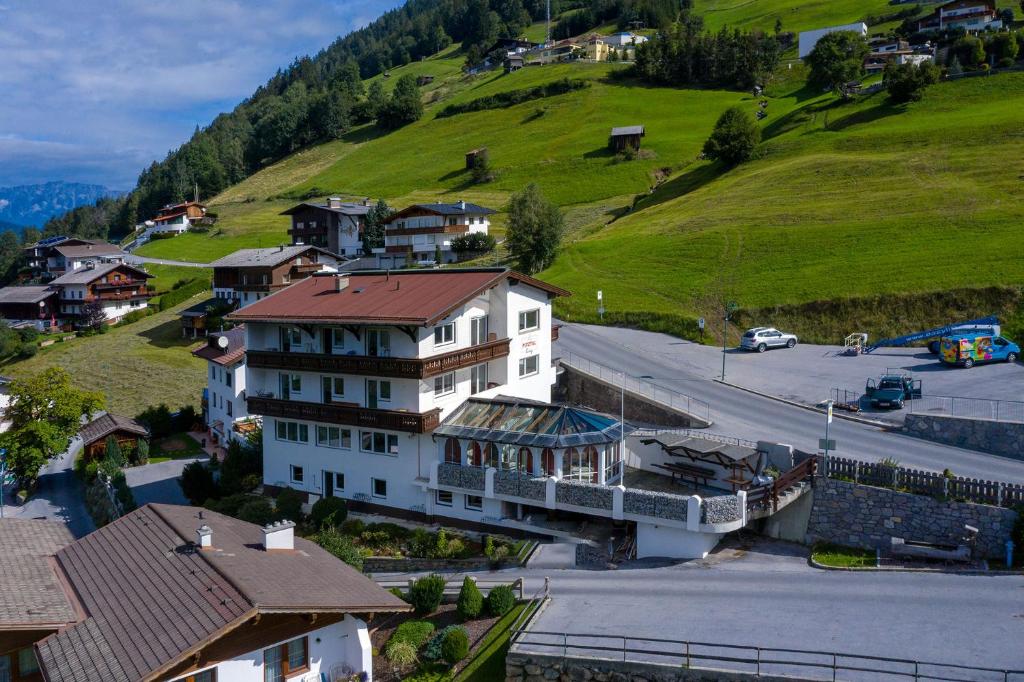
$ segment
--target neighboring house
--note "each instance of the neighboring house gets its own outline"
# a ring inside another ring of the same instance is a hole
[[[419,204],[407,207],[395,214],[385,227],[385,246],[374,250],[379,268],[400,268],[419,262],[433,262],[439,248],[442,263],[451,263],[457,260],[456,254],[451,250],[451,238],[475,232],[487,234],[490,225],[489,216],[496,211],[474,204],[461,201],[454,203]]]
[[[61,316],[75,318],[82,316],[84,304],[97,303],[102,307],[106,322],[116,322],[127,314],[147,307],[149,299],[155,295],[149,290],[146,282],[152,275],[140,269],[121,263],[112,263],[93,267],[89,265],[55,279],[50,285],[60,290]]]
[[[631,148],[634,151],[639,151],[641,144],[641,140],[645,135],[645,128],[641,125],[629,126],[612,128],[609,138],[609,148],[615,152],[621,152]]]
[[[65,524],[56,520],[17,518],[0,518],[0,680],[7,682],[39,682],[41,678],[40,668],[33,645],[48,636],[80,620],[82,616],[76,609],[75,601],[64,584],[61,573],[52,558],[58,551],[75,540]]]
[[[106,455],[106,443],[108,438],[113,436],[123,452],[137,450],[139,440],[148,440],[149,433],[146,427],[134,419],[116,414],[106,413],[99,416],[81,428],[78,435],[82,440],[84,456],[88,460],[99,459]]]
[[[201,336],[205,337],[210,330],[211,318],[225,314],[234,309],[234,302],[215,297],[207,299],[184,310],[180,314],[183,338],[190,338],[195,339]]]
[[[203,403],[203,418],[216,445],[225,445],[234,440],[244,442],[247,431],[244,425],[250,422],[246,406],[245,327],[241,325],[227,331],[210,333],[207,338],[207,344],[193,351],[194,356],[207,361],[207,383]]]
[[[431,433],[470,397],[491,398],[500,395],[547,402],[556,376],[551,357],[551,298],[568,292],[501,267],[484,269],[421,270],[312,277],[229,316],[246,324],[246,394],[249,414],[263,415],[264,481],[267,491],[291,486],[312,501],[322,496],[339,496],[388,513],[465,517],[434,509],[433,494],[425,489],[436,447]],[[468,516],[478,522],[495,511],[480,509]]]
[[[372,681],[372,649],[365,619],[370,614],[408,611],[411,607],[315,544],[294,535],[294,522],[283,522],[262,527],[196,507],[149,504],[74,542],[52,530],[53,538],[40,543],[38,534],[0,532],[9,551],[0,552],[0,562],[30,569],[0,571],[0,617],[26,630],[22,643],[13,643],[14,655],[40,670],[13,679],[53,682],[261,682],[269,680],[346,679],[364,673]],[[53,522],[4,519],[0,529],[19,521],[40,530]],[[34,658],[20,652],[34,640]]]
[[[118,246],[102,241],[70,237],[59,236],[45,239],[23,249],[23,257],[32,277],[54,278],[92,264],[123,263],[128,255]]]
[[[187,231],[189,227],[201,223],[207,214],[206,206],[195,201],[187,201],[183,203],[173,204],[164,206],[152,220],[155,229],[153,231],[158,233],[165,232],[172,232],[181,233]]]
[[[280,245],[276,247],[241,249],[210,264],[213,269],[213,286],[214,296],[228,301],[237,301],[237,307],[243,307],[264,298],[270,294],[325,268],[332,269],[337,266],[337,257],[322,248],[300,244],[289,246]]]
[[[841,25],[808,31],[800,32],[798,42],[798,57],[802,59],[806,58],[813,50],[819,40],[826,35],[836,32],[845,31],[851,31],[865,37],[868,35],[868,28],[866,23],[860,22],[851,24]]]
[[[542,65],[557,62],[568,61],[576,58],[577,51],[580,47],[575,39],[565,39],[549,45],[536,47],[522,54],[526,64],[531,65]]]
[[[918,28],[920,32],[943,31],[953,29],[963,29],[969,32],[999,29],[1004,25],[998,13],[998,9],[994,0],[955,0],[938,7],[929,15],[918,21]]]
[[[362,239],[365,226],[365,217],[372,207],[368,198],[359,203],[343,202],[339,197],[330,197],[326,204],[302,203],[280,213],[291,217],[291,226],[288,231],[294,245],[308,245],[320,247],[333,254],[351,257],[363,255]]]
[[[42,331],[55,325],[59,314],[59,290],[49,285],[35,286],[28,286],[11,286],[0,288],[0,318],[10,325],[21,323],[30,323],[34,327]]]
[[[934,61],[934,55],[930,52],[919,52],[909,49],[899,49],[897,50],[874,51],[866,56],[864,63],[864,70],[869,74],[882,72],[888,64],[902,65],[911,64],[918,66],[925,62]]]
[[[619,32],[603,38],[602,39],[605,43],[618,49],[635,47],[648,41],[648,37],[631,32]]]
[[[511,73],[519,70],[523,68],[525,64],[525,61],[522,55],[516,54],[505,57],[503,64],[505,73]]]

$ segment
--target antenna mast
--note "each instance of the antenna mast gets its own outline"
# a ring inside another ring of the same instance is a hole
[[[546,7],[546,45],[551,43],[551,0],[547,0]]]

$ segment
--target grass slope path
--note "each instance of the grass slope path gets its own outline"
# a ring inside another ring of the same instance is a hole
[[[814,99],[768,126],[763,157],[722,174],[698,165],[665,184],[655,203],[567,246],[544,278],[577,294],[558,304],[558,313],[578,319],[593,318],[593,292],[602,287],[606,307],[613,313],[639,310],[663,313],[710,314],[701,298],[722,291],[746,308],[856,296],[1024,283],[1024,247],[1019,227],[1024,221],[1024,194],[1019,155],[1024,138],[1019,116],[1024,107],[1024,72],[943,83],[929,90],[924,100],[905,108],[888,105],[883,92],[850,106]]]

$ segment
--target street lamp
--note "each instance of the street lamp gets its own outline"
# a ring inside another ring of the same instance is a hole
[[[721,379],[724,383],[726,374],[726,357],[727,345],[728,323],[731,317],[731,314],[738,308],[738,304],[734,301],[728,301],[725,306],[723,339],[722,370]]]
[[[597,293],[598,308],[597,311],[599,315],[601,321],[603,322],[603,317],[605,310],[603,303],[603,294],[602,290],[598,290]]]

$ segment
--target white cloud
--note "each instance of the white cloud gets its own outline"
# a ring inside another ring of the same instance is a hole
[[[120,0],[98,3],[69,0],[39,0],[0,6],[0,100],[0,186],[51,179],[98,182],[119,188],[131,187],[140,170],[186,140],[196,125],[205,125],[220,111],[228,110],[297,56],[316,53],[335,39],[398,4],[397,0],[279,0],[272,2],[177,0],[173,2]]]

